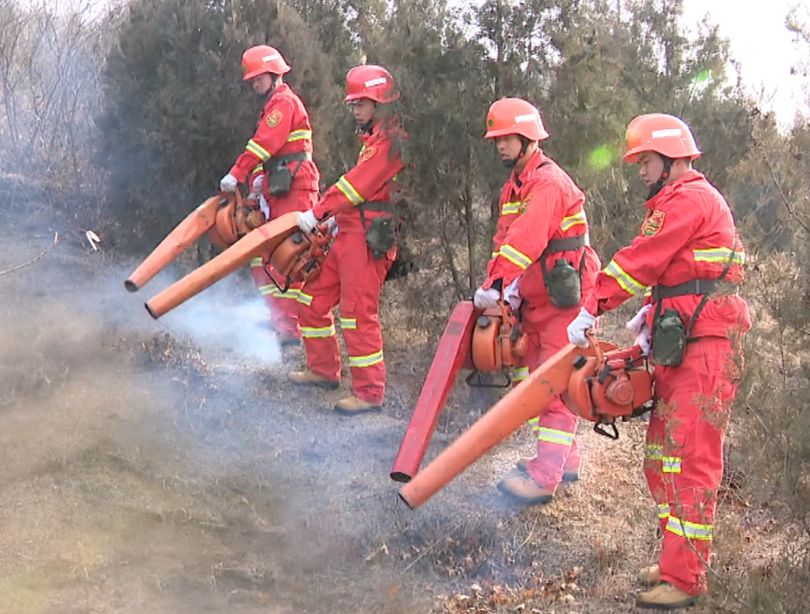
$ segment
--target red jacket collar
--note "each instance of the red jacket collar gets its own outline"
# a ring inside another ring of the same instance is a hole
[[[518,176],[514,170],[512,173],[510,179],[515,185],[522,185],[529,177],[536,170],[545,162],[549,160],[544,154],[539,147],[530,157],[525,166]]]
[[[674,193],[679,190],[685,185],[697,181],[706,180],[703,174],[691,168],[675,181],[667,184],[654,196],[646,202],[647,209],[653,209],[659,204],[670,197]]]

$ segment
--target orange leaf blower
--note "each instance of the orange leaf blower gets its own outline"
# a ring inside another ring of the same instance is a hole
[[[285,292],[293,282],[312,280],[320,273],[321,264],[329,248],[331,236],[322,229],[310,236],[300,232],[297,225],[297,212],[289,212],[251,231],[215,257],[156,295],[145,304],[147,310],[155,320],[234,271],[244,266],[255,257],[269,258],[270,264],[285,276],[284,287],[279,288]]]
[[[555,395],[566,394],[569,408],[583,418],[595,422],[595,430],[612,438],[618,437],[615,420],[641,414],[648,409],[644,406],[652,399],[652,380],[646,360],[638,346],[627,349],[616,350],[610,345],[593,340],[591,347],[584,350],[569,344],[548,360],[508,393],[453,443],[400,489],[400,497],[412,509],[419,507],[472,463],[542,410]]]
[[[131,292],[137,291],[158,273],[171,263],[185,250],[205,234],[215,246],[224,249],[235,243],[239,238],[266,222],[264,215],[259,209],[245,204],[239,191],[235,193],[224,193],[208,198],[174,228],[124,282],[125,288]]]
[[[475,309],[471,301],[462,301],[456,305],[445,328],[390,473],[391,479],[401,482],[408,482],[418,470],[428,446],[440,414],[461,368],[473,370],[465,380],[472,386],[485,386],[508,387],[511,383],[509,368],[516,365],[519,359],[525,352],[527,341],[515,316],[505,304],[483,311]],[[492,383],[484,379],[481,374],[502,373],[505,379],[500,383]]]

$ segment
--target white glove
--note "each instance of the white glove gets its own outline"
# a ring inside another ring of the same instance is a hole
[[[507,286],[504,292],[504,299],[510,306],[513,311],[517,312],[521,307],[523,300],[520,291],[520,281],[521,277],[518,277]]]
[[[263,194],[264,193],[258,193],[259,206],[263,213],[265,214],[265,218],[269,220],[270,218],[270,208],[268,203]]]
[[[579,313],[575,319],[567,326],[567,331],[569,342],[579,347],[587,347],[590,343],[586,335],[587,331],[594,328],[596,321],[596,317],[592,315],[582,307]]]
[[[297,224],[301,230],[309,234],[313,232],[318,225],[318,221],[312,209],[306,211],[297,213]]]
[[[652,308],[652,304],[647,304],[642,307],[633,318],[626,323],[626,328],[636,334],[635,344],[640,346],[644,355],[648,355],[650,350],[651,342],[651,332],[647,322],[647,314]]]
[[[485,309],[497,307],[501,295],[499,291],[493,288],[486,289],[478,288],[474,295],[474,306],[479,309]]]
[[[263,194],[264,177],[264,173],[258,173],[254,179],[252,185],[252,192],[258,195]]]
[[[220,190],[227,193],[230,192],[235,192],[238,184],[238,180],[231,174],[229,173],[223,177],[220,182]]]

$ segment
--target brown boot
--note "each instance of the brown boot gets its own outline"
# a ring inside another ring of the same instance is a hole
[[[673,586],[665,582],[661,582],[651,589],[647,591],[639,593],[636,597],[636,606],[640,608],[649,609],[669,610],[692,607],[697,603],[698,597],[684,592]]]
[[[650,587],[654,586],[660,582],[660,566],[657,564],[640,569],[638,576],[638,580],[640,584]]]
[[[288,374],[288,379],[295,384],[313,386],[334,390],[339,387],[339,380],[332,380],[307,370],[300,370],[298,371],[293,371]]]
[[[523,505],[535,505],[548,503],[553,499],[553,491],[542,487],[536,484],[531,478],[524,474],[517,475],[509,475],[498,483],[497,487],[500,492]]]
[[[562,481],[568,483],[577,481],[579,478],[578,470],[571,470],[563,472]],[[527,468],[529,463],[533,460],[533,457],[521,457],[516,464],[516,466],[521,472],[525,473],[529,472]]]
[[[381,410],[382,406],[381,404],[376,404],[362,400],[354,395],[342,399],[335,404],[335,411],[342,415],[351,416],[371,412],[377,412]]]

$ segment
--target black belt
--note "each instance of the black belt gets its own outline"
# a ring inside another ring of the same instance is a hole
[[[727,286],[736,290],[736,285],[728,282],[722,283],[722,280],[716,279],[708,279],[696,278],[680,284],[670,286],[662,285],[656,285],[652,291],[652,299],[656,302],[666,298],[670,298],[687,295],[710,295],[714,293],[722,286]]]
[[[551,239],[543,253],[546,254],[577,250],[588,245],[586,235],[580,235],[578,236],[560,239]]]
[[[312,154],[309,152],[303,151],[305,152],[299,152],[271,157],[262,164],[265,170],[268,170],[268,167],[273,166],[279,166],[279,165],[297,161],[300,162],[312,160]]]
[[[366,201],[357,206],[362,211],[388,213],[392,213],[395,211],[395,207],[390,201]]]

